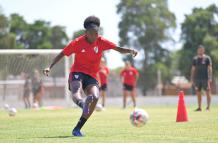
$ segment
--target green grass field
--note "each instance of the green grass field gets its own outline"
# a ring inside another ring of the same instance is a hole
[[[107,110],[100,112],[95,112],[82,130],[86,137],[80,138],[71,136],[71,130],[78,120],[81,110],[77,109],[49,110],[18,110],[16,117],[9,117],[7,113],[3,110],[0,110],[0,142],[3,143],[63,143],[104,143],[213,143],[218,142],[218,106],[213,106],[212,111],[208,112],[204,111],[200,112],[193,112],[194,108],[192,107],[187,107],[188,110],[189,122],[181,123],[177,123],[175,122],[177,110],[176,106],[151,106],[144,108],[149,113],[150,117],[148,124],[140,128],[133,127],[130,123],[129,119],[129,115],[132,110],[131,108],[125,109],[125,110],[117,108],[107,108]]]

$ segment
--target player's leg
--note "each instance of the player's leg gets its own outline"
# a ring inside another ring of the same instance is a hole
[[[27,99],[27,104],[28,108],[31,108],[30,98],[30,94],[28,95],[26,101]]]
[[[25,104],[25,108],[31,108],[30,99],[30,92],[28,91],[24,91],[23,99]]]
[[[136,107],[136,89],[133,87],[130,93],[131,95],[131,96],[133,103],[133,107]]]
[[[195,88],[197,97],[198,107],[195,111],[202,111],[202,104],[201,106],[202,102],[202,97],[201,93],[202,85],[200,82],[196,82],[195,84]]]
[[[101,92],[102,102],[102,106],[105,107],[105,101],[106,95],[106,91],[102,90]]]
[[[125,109],[126,108],[126,104],[127,100],[128,92],[126,89],[123,89],[123,108]]]
[[[89,76],[85,76],[87,77],[83,80],[83,86],[85,94],[86,92],[87,97],[85,101],[84,107],[83,108],[83,112],[77,124],[73,130],[72,133],[74,136],[83,136],[83,135],[80,131],[83,126],[86,122],[93,112],[98,101],[99,97],[99,88],[97,80]]]
[[[75,80],[76,81],[72,81],[71,84],[71,93],[73,102],[81,108],[83,109],[84,103],[84,101],[82,99],[80,89],[81,91],[82,86],[81,81]]]
[[[87,87],[86,90],[87,97],[85,103],[83,110],[83,115],[81,115],[87,119],[90,117],[94,110],[99,98],[99,90],[98,86],[94,85],[91,85]]]
[[[206,91],[207,101],[207,105],[206,110],[209,111],[210,110],[211,100],[211,85],[209,84],[212,84],[207,81],[205,81],[204,84],[204,90]]]
[[[101,86],[100,95],[101,93],[102,102],[102,106],[105,107],[106,94],[107,86],[106,84],[105,84]]]
[[[26,110],[28,107],[28,106],[26,98],[26,93],[24,93],[23,98],[23,99],[25,106]]]
[[[84,105],[84,101],[83,101],[81,96],[82,82],[83,75],[79,73],[71,73],[69,77],[69,88],[71,92],[73,102],[81,108],[83,109]]]

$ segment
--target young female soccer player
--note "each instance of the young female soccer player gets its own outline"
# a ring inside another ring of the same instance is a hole
[[[130,62],[128,61],[125,62],[125,67],[121,72],[120,74],[122,78],[123,86],[123,107],[125,110],[126,106],[126,102],[128,94],[129,92],[133,102],[133,106],[136,107],[136,86],[137,80],[139,76],[139,74],[137,70],[133,67],[132,67]]]
[[[99,97],[99,85],[96,77],[99,70],[100,61],[103,53],[106,50],[112,49],[117,51],[121,53],[129,53],[133,56],[137,55],[136,51],[132,49],[127,49],[116,46],[115,44],[109,41],[98,34],[99,27],[100,25],[100,21],[98,17],[90,16],[85,19],[84,23],[85,33],[83,36],[79,37],[71,42],[55,57],[53,61],[49,67],[43,70],[43,72],[47,77],[52,68],[59,60],[65,56],[69,56],[74,53],[75,55],[74,63],[73,63],[69,77],[69,85],[72,95],[73,100],[79,107],[83,109],[82,114],[77,124],[73,130],[71,135],[78,136],[84,136],[80,131],[83,126],[89,117],[90,117],[94,110]],[[87,95],[85,102],[81,99],[80,90],[83,89],[85,94]]]

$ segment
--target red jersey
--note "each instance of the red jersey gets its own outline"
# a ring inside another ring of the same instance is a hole
[[[101,85],[106,84],[107,84],[108,80],[109,70],[105,65],[104,67],[100,68],[99,75]]]
[[[131,86],[135,86],[136,82],[136,77],[138,76],[138,72],[135,68],[131,67],[128,69],[126,69],[122,70],[120,74],[123,78],[123,83]]]
[[[71,72],[81,72],[89,75],[96,79],[98,78],[96,77],[99,70],[99,67],[103,51],[111,49],[113,49],[117,46],[115,44],[105,39],[101,36],[98,36],[98,37],[95,42],[91,43],[91,44],[86,41],[85,36],[84,34],[83,36],[81,36],[69,43],[63,50],[64,55],[69,56],[73,53],[75,53],[74,63],[73,64],[71,68]]]

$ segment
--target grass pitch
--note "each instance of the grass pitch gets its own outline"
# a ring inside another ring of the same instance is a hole
[[[107,110],[100,112],[95,112],[87,122],[82,130],[85,135],[83,138],[76,137],[72,137],[71,134],[72,129],[79,119],[81,113],[81,109],[44,110],[18,110],[16,117],[9,117],[7,113],[3,110],[0,110],[0,143],[63,143],[116,143],[214,143],[218,143],[218,106],[213,106],[210,112],[203,111],[201,112],[194,112],[194,107],[187,107],[188,112],[189,122],[181,123],[175,123],[176,118],[177,108],[176,106],[150,106],[144,108],[149,114],[150,118],[148,124],[140,128],[133,127],[130,123],[129,119],[129,115],[133,108],[128,108],[124,110],[120,108],[107,108]]]

